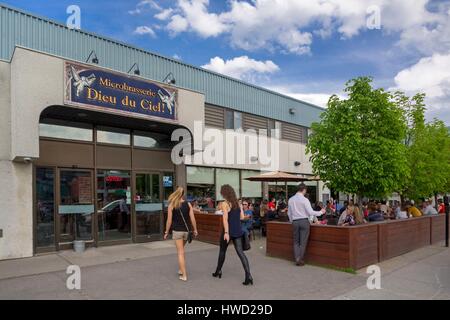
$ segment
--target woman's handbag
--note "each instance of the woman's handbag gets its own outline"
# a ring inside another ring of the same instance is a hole
[[[251,249],[249,234],[248,233],[244,233],[242,237],[243,247],[243,251],[247,251]]]
[[[183,220],[185,225],[188,232],[187,242],[190,243],[193,241],[193,232],[191,231],[190,230],[181,211],[181,209],[178,210]]]

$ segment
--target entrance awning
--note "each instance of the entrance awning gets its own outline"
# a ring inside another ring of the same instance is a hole
[[[165,134],[170,136],[174,130],[181,128],[186,129],[189,133],[189,137],[185,138],[191,143],[191,150],[193,150],[193,136],[191,131],[187,128],[179,124],[175,123],[159,122],[152,119],[148,119],[132,117],[105,112],[100,112],[66,106],[61,106],[48,106],[41,114],[40,119],[52,119],[91,124],[93,125],[140,131]]]

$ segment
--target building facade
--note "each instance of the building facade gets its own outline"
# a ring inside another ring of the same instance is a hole
[[[208,211],[220,200],[219,187],[226,183],[233,185],[239,196],[259,200],[294,193],[295,185],[277,185],[246,181],[247,177],[272,169],[307,176],[313,172],[305,150],[310,124],[320,118],[321,108],[271,91],[90,33],[69,29],[57,23],[0,4],[0,174],[3,191],[0,195],[0,259],[9,259],[71,248],[73,240],[85,240],[88,245],[96,246],[160,240],[163,232],[164,216],[168,196],[176,185],[184,187],[189,200],[196,200]],[[267,145],[275,145],[268,158],[277,158],[276,163],[262,163],[260,153],[247,152],[260,142],[252,139],[254,132],[278,128],[267,139]],[[236,156],[244,155],[242,161],[217,160],[217,154],[230,155],[230,145],[219,144],[211,154],[211,137],[226,137],[234,132],[232,149]],[[309,182],[312,200],[323,201],[329,197],[329,190],[320,182]],[[135,63],[141,74],[127,72]],[[181,152],[175,151],[180,144],[184,142]],[[85,61],[90,54],[96,59]]]

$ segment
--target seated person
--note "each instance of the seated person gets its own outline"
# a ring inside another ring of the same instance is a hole
[[[385,217],[388,217],[389,215],[389,206],[388,206],[386,201],[384,200],[379,204],[379,208],[381,212],[382,212]]]
[[[442,199],[439,199],[438,203],[439,203],[438,209],[438,213],[441,214],[445,214],[445,204],[444,204]]]
[[[268,210],[267,213],[267,220],[270,220],[268,221],[272,220],[277,219],[278,215],[277,217],[276,211],[270,210]]]
[[[396,207],[395,214],[395,219],[405,219],[409,218],[407,210],[404,206],[402,208],[400,205]]]
[[[247,200],[243,200],[245,201],[242,201],[242,208],[244,212],[244,218],[241,222],[242,232],[243,230],[244,234],[248,236],[249,233],[253,226],[253,212],[250,208],[250,205],[248,201]]]
[[[424,203],[423,214],[426,215],[437,215],[438,213],[436,209],[432,206],[432,202],[430,201],[425,201]]]
[[[268,204],[267,205],[269,210],[275,211],[276,209],[276,201],[274,197],[272,200],[273,201],[268,202]]]
[[[368,222],[364,219],[363,213],[362,215],[361,211],[358,206],[354,206],[354,210],[353,214],[356,226],[357,225],[364,224]]]
[[[310,216],[309,219],[310,224],[325,225],[327,225],[327,219],[325,219],[319,220],[317,216]]]
[[[258,217],[259,219],[260,215],[260,204],[259,202],[255,202],[255,203],[251,205],[250,209],[252,209],[254,214],[254,217]]]
[[[412,200],[408,205],[407,210],[408,214],[413,217],[420,217],[422,216],[422,212],[416,207],[415,208],[414,203]]]
[[[321,202],[316,202],[314,206],[313,205],[313,210],[318,211],[320,211],[323,207],[323,203]]]
[[[347,201],[344,201],[344,205],[338,210],[339,215],[343,215],[342,214],[346,209],[349,204],[349,201],[345,200]]]
[[[347,205],[347,207],[342,213],[339,218],[337,225],[340,226],[353,225],[355,224],[354,215],[353,217],[354,210],[354,206],[352,205]]]
[[[261,204],[260,205],[259,210],[259,214],[260,218],[264,219],[264,217],[265,219],[268,211],[268,202],[267,200],[263,200]]]
[[[191,205],[193,209],[194,213],[202,213],[202,211],[198,204],[198,201],[197,200],[193,200],[191,203]]]
[[[284,200],[282,199],[280,199],[280,200],[277,207],[277,214],[280,216],[287,216],[287,211],[288,209],[286,204]]]
[[[336,216],[336,211],[333,207],[333,204],[331,200],[328,200],[327,203],[325,210],[326,210],[326,215],[329,216]],[[345,209],[342,211],[343,212]]]
[[[362,204],[362,209],[361,207],[362,213],[364,218],[367,218],[368,214],[368,205],[366,201],[363,201]]]
[[[373,202],[370,202],[368,208],[368,220],[369,222],[382,221],[384,220],[383,213],[379,210],[379,206],[377,206],[377,204]]]
[[[355,225],[356,223],[354,215],[355,207],[354,205],[350,204],[349,204],[346,209],[341,215],[339,218],[338,224],[336,225],[341,226],[348,226]]]

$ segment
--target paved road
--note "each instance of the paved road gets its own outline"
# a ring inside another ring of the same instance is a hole
[[[254,286],[245,287],[241,286],[244,276],[242,267],[232,246],[230,247],[223,271],[222,279],[211,278],[217,258],[218,248],[212,245],[196,242],[188,246],[187,260],[189,276],[189,281],[185,283],[178,280],[175,249],[171,241],[90,249],[81,255],[70,251],[24,259],[0,262],[0,299],[212,299],[369,299],[450,299],[450,251],[438,246],[428,247],[378,265],[382,271],[382,290],[368,290],[366,286],[367,275],[363,269],[355,275],[313,266],[297,267],[287,261],[275,258],[266,257],[263,242],[256,241],[248,254],[255,283]],[[81,269],[81,290],[67,290],[66,285],[66,267],[73,264],[79,265]]]

